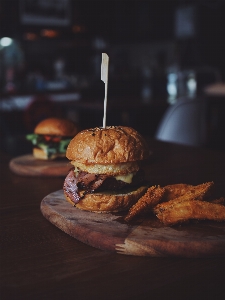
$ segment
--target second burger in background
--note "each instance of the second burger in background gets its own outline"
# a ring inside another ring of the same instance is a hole
[[[78,126],[71,121],[66,119],[60,118],[47,118],[40,122],[35,128],[33,134],[29,134],[25,137],[32,142],[33,146],[33,154],[35,158],[39,159],[48,160],[52,160],[61,157],[65,157],[67,147],[72,138],[78,133]]]
[[[129,209],[147,190],[147,186],[143,170],[140,163],[149,157],[149,149],[143,137],[133,128],[121,126],[109,126],[105,128],[98,127],[81,131],[72,139],[67,149],[66,156],[71,162],[74,168],[70,171],[65,180],[63,189],[66,199],[73,205],[80,209],[96,212],[116,212]]]

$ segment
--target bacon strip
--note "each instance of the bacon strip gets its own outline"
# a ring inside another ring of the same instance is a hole
[[[82,171],[80,171],[76,177],[74,169],[70,171],[65,179],[63,188],[65,193],[75,204],[79,202],[87,193],[92,193],[97,190],[99,191],[104,190],[120,190],[125,187],[130,186],[139,185],[143,183],[144,179],[143,172],[139,171],[134,175],[132,183],[127,183],[123,181],[114,179],[111,175],[101,174],[93,174]]]
[[[63,189],[65,193],[75,204],[79,202],[80,198],[80,196],[78,194],[77,180],[76,178],[73,170],[71,170],[68,174],[64,182]]]

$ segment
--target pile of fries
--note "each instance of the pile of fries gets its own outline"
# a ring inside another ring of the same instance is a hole
[[[156,186],[150,187],[144,195],[139,199],[137,203],[132,206],[125,218],[125,222],[129,222],[135,218],[147,212],[152,211],[156,216],[164,225],[169,226],[189,221],[190,220],[202,220],[225,221],[225,198],[214,199],[212,196],[212,192],[214,187],[214,182],[208,182],[195,186],[187,184],[180,184],[168,185],[164,187]]]

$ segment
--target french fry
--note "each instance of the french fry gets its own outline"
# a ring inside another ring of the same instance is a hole
[[[165,192],[163,199],[163,201],[169,201],[178,197],[182,196],[192,189],[193,187],[193,185],[192,185],[181,183],[177,184],[174,184],[168,185],[164,187],[166,191]]]
[[[155,208],[156,213],[157,211],[166,209],[171,206],[172,208],[176,203],[192,200],[203,200],[208,196],[214,185],[214,183],[212,182],[208,182],[195,186],[190,187],[187,192],[181,196],[174,199],[170,200],[166,202],[159,203]]]
[[[133,218],[140,214],[145,212],[156,205],[157,204],[161,201],[163,196],[165,192],[165,189],[160,187],[161,186],[153,186],[149,188],[148,189],[144,195],[138,200],[138,202],[131,207],[127,215],[124,220],[127,222],[131,221]]]
[[[187,200],[189,201],[178,202],[171,206],[164,207],[164,210],[156,209],[154,210],[157,216],[164,225],[168,226],[173,225],[195,219],[200,220],[225,221],[225,206],[218,204],[213,203],[199,200]]]
[[[220,198],[212,200],[211,202],[217,204],[225,205],[225,198],[224,197],[220,197]]]
[[[144,195],[138,201],[138,202],[131,207],[125,219],[127,223],[137,216],[147,211],[152,210],[163,224],[167,226],[178,224],[195,219],[200,220],[204,220],[225,221],[225,198],[223,197],[217,199],[209,200],[209,196],[214,186],[214,181],[201,184],[195,186],[184,183],[168,185],[164,187],[156,186],[150,187]]]

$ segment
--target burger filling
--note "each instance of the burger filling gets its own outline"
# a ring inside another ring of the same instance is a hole
[[[26,137],[35,147],[41,149],[46,153],[48,158],[57,153],[61,153],[60,154],[66,153],[66,150],[71,139],[71,137],[65,137],[53,135],[48,135],[32,134],[28,134]]]
[[[126,174],[114,174],[116,175],[108,174],[90,173],[79,169],[76,167],[69,172],[64,182],[64,187],[63,185],[64,192],[75,204],[79,202],[88,193],[100,192],[105,191],[121,191],[127,187],[131,187],[135,188],[144,184],[144,171],[140,169],[140,170]]]

